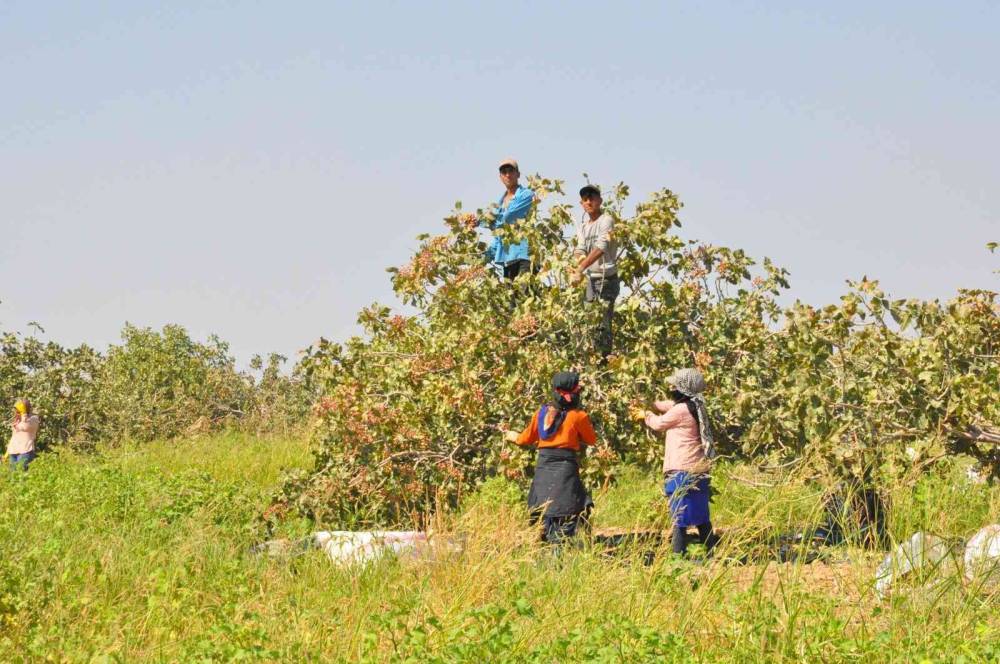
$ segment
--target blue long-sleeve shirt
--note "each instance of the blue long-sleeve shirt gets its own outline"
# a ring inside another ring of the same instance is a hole
[[[534,200],[534,192],[529,188],[519,185],[514,195],[504,208],[503,203],[506,192],[503,193],[497,203],[498,207],[496,219],[490,227],[494,229],[507,224],[513,223],[526,217]],[[503,265],[518,260],[529,260],[529,248],[527,240],[516,244],[506,245],[497,237],[494,238],[487,252],[488,259],[494,263]]]

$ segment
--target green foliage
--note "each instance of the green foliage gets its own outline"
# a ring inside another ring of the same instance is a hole
[[[798,303],[783,312],[783,322],[747,355],[723,345],[707,351],[717,358],[728,350],[733,360],[723,360],[711,374],[714,400],[722,421],[738,433],[739,451],[746,456],[768,455],[776,462],[803,458],[818,474],[875,481],[882,477],[912,475],[955,452],[973,455],[993,474],[1000,470],[995,449],[980,447],[964,438],[963,431],[972,424],[1000,422],[1000,404],[995,397],[1000,380],[1000,364],[996,360],[1000,342],[1000,308],[994,291],[962,291],[949,303],[889,299],[873,280],[861,279],[838,304],[817,308]]]
[[[15,399],[22,396],[30,399],[35,409],[44,419],[45,423],[40,432],[38,442],[40,447],[67,442],[80,443],[91,439],[100,426],[100,415],[95,406],[93,385],[103,363],[100,354],[84,344],[76,348],[66,348],[53,342],[44,342],[33,336],[27,337],[5,331],[0,336],[0,411],[8,413]]]
[[[206,344],[194,342],[183,328],[175,325],[164,326],[162,332],[126,325],[122,334],[122,345],[110,347],[96,389],[100,410],[106,419],[108,429],[128,439],[148,440],[157,437],[173,437],[192,426],[208,429],[234,420],[244,414],[242,407],[251,399],[252,383],[236,371],[226,344],[212,336]]]
[[[225,436],[175,444],[159,443],[122,447],[111,456],[78,456],[62,451],[40,456],[27,474],[0,473],[0,617],[0,653],[19,653],[26,661],[43,660],[55,651],[74,662],[106,654],[111,661],[136,661],[125,652],[146,638],[170,640],[170,632],[183,635],[171,659],[187,661],[231,661],[236,658],[274,661],[274,657],[252,615],[248,568],[240,559],[245,543],[262,537],[258,516],[281,466],[296,462],[302,448],[281,439],[256,440]],[[130,625],[129,634],[116,644],[108,638],[124,621]],[[182,605],[189,616],[181,627],[171,617]],[[155,658],[152,651],[137,659]]]
[[[484,481],[465,504],[466,507],[473,506],[488,509],[499,509],[504,508],[515,509],[523,504],[524,497],[523,487],[507,478],[502,476],[494,476]]]
[[[408,624],[406,611],[397,609],[387,613],[379,621],[380,629],[366,634],[364,662],[431,662],[443,664],[453,662],[521,662],[525,663],[567,661],[606,662],[697,662],[682,636],[662,633],[649,627],[642,627],[623,615],[590,616],[551,642],[518,653],[516,631],[527,629],[524,623],[534,623],[537,629],[546,629],[544,618],[536,613],[524,597],[507,601],[487,604],[466,611],[456,620],[445,622],[435,616],[424,617],[418,624]],[[391,655],[385,657],[384,643],[391,643]]]
[[[442,236],[420,235],[420,248],[409,264],[389,270],[396,295],[417,314],[404,316],[378,304],[363,309],[358,318],[366,333],[341,344],[320,341],[300,366],[322,395],[314,409],[314,471],[289,478],[279,499],[328,525],[410,523],[440,506],[454,506],[461,495],[496,473],[522,482],[531,456],[502,442],[501,429],[522,427],[548,395],[548,382],[553,372],[571,368],[581,371],[585,405],[602,440],[583,468],[591,484],[606,483],[622,460],[656,466],[662,444],[628,416],[629,407],[665,395],[664,378],[672,368],[694,365],[705,372],[720,452],[770,463],[801,463],[816,475],[869,483],[915,473],[954,452],[975,455],[991,472],[1000,469],[1000,454],[961,437],[969,424],[999,422],[1000,316],[995,292],[963,290],[949,303],[889,299],[873,280],[861,279],[836,305],[779,307],[778,297],[788,286],[786,272],[766,259],[758,263],[739,250],[682,240],[676,233],[681,202],[669,189],[656,192],[629,217],[623,213],[628,187],[619,184],[607,196],[606,206],[615,218],[623,290],[615,312],[615,351],[604,364],[591,343],[602,305],[586,303],[567,278],[573,247],[562,238],[571,218],[567,205],[537,206],[524,221],[497,231],[505,241],[529,239],[537,273],[501,282],[482,262],[484,245],[457,206]],[[561,182],[534,177],[531,184],[541,201],[561,192]]]
[[[281,354],[269,353],[266,359],[257,354],[251,359],[250,366],[251,370],[259,372],[260,376],[253,384],[253,393],[249,416],[244,415],[241,428],[261,432],[277,432],[286,433],[303,430],[303,424],[308,418],[310,406],[314,397],[305,381],[298,375],[297,366],[290,378],[281,371],[288,358]]]
[[[936,585],[913,584],[885,603],[876,599],[871,582],[878,559],[849,547],[835,547],[831,565],[729,565],[741,543],[726,538],[719,556],[701,565],[672,560],[663,549],[650,566],[628,551],[609,557],[582,544],[552,556],[525,523],[523,506],[505,498],[516,486],[500,478],[491,479],[481,496],[465,495],[463,514],[442,516],[439,530],[461,536],[463,551],[429,560],[386,559],[364,568],[336,568],[320,550],[285,559],[261,559],[246,554],[249,546],[267,536],[255,516],[266,504],[284,466],[305,467],[310,460],[303,440],[231,434],[99,448],[96,454],[62,450],[40,456],[28,474],[0,473],[0,656],[3,661],[138,662],[314,661],[437,662],[668,661],[768,662],[995,661],[1000,652],[1000,597],[951,578]],[[949,537],[966,537],[984,524],[1000,521],[1000,486],[967,485],[959,466],[934,468],[912,486],[892,484],[891,532],[899,539],[919,529]],[[715,520],[724,534],[765,527],[798,528],[817,523],[820,496],[794,475],[783,474],[774,488],[738,482],[754,470],[745,464],[721,464],[714,475],[723,492]],[[637,496],[656,496],[656,477],[636,469],[623,469],[616,486],[596,495],[595,528],[656,527],[631,513]]]
[[[311,398],[305,382],[296,376],[285,376],[280,369],[286,358],[276,354],[251,360],[251,369],[260,376],[238,371],[225,343],[213,336],[205,343],[194,341],[181,326],[167,325],[161,331],[125,325],[121,345],[111,345],[103,355],[86,345],[70,348],[13,333],[0,334],[0,408],[6,408],[18,396],[28,396],[43,422],[38,441],[41,448],[66,444],[81,448],[94,446],[97,441],[146,440],[231,428],[259,431],[289,431],[302,426]]]

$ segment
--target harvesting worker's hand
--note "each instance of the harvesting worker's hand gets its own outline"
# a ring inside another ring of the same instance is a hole
[[[583,277],[582,271],[577,268],[573,268],[570,273],[569,278],[570,285],[576,286],[582,281]]]
[[[504,439],[508,442],[517,444],[517,442],[520,434],[516,431],[506,431],[504,434]]]
[[[644,421],[646,416],[646,409],[634,405],[629,407],[629,415],[632,420],[639,421]]]

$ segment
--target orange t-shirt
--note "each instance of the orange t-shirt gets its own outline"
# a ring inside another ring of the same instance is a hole
[[[554,435],[548,440],[540,440],[538,428],[538,412],[533,416],[529,425],[518,437],[517,442],[518,446],[528,446],[536,443],[539,448],[559,448],[579,451],[582,445],[596,445],[596,434],[587,414],[581,410],[576,409],[567,412],[566,417]]]

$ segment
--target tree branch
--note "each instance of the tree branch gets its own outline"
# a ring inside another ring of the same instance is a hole
[[[980,427],[975,425],[971,425],[964,431],[957,431],[953,434],[963,440],[978,443],[987,443],[1000,445],[1000,431],[995,430],[988,427]]]

